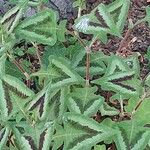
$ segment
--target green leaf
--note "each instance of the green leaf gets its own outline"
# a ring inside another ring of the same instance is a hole
[[[150,86],[150,74],[148,74],[145,80],[145,84],[148,86]]]
[[[150,7],[148,7],[150,6],[146,7],[146,18],[145,16],[146,23],[147,21],[150,28]]]
[[[101,104],[99,111],[100,110],[102,116],[109,115],[107,116],[111,116],[118,115],[120,112],[118,110],[113,107],[109,106],[108,104],[104,102],[102,106]]]
[[[4,149],[3,148],[7,141],[7,139],[10,133],[10,129],[7,127],[3,128],[0,130],[0,149]]]
[[[144,100],[135,113],[133,117],[133,118],[137,123],[138,124],[142,126],[143,124],[143,126],[147,124],[150,124],[150,114],[149,110],[150,102],[149,97],[148,99],[144,99]],[[129,112],[132,112],[136,105],[137,105],[138,101],[134,101],[134,99],[131,99],[129,102],[128,106],[126,106],[126,110]]]
[[[118,30],[116,25],[115,24],[115,23],[112,19],[109,13],[108,13],[106,8],[105,5],[101,4],[100,6],[99,4],[98,11],[99,13],[105,21],[110,30],[110,32],[108,29],[108,33],[109,32],[115,35],[120,36],[120,34]]]
[[[86,115],[84,116],[89,116],[89,117],[93,115],[98,111],[104,100],[103,101],[103,97],[97,95],[94,93],[98,90],[97,89],[96,87],[86,87],[84,88],[77,88],[71,93],[70,94],[70,98],[68,100],[68,107],[71,112],[80,113]]]
[[[105,119],[102,123],[102,125],[109,125],[109,127],[113,127],[112,128],[117,130],[116,136],[115,136],[111,138],[111,142],[114,141],[116,145],[117,149],[125,150],[128,149],[132,149],[137,148],[137,150],[139,149],[144,150],[148,144],[150,137],[150,132],[149,128],[145,127],[143,127],[137,123],[134,119],[130,120],[128,120],[120,122],[114,122],[110,119]]]
[[[53,10],[47,9],[38,13],[31,17],[26,19],[20,23],[15,31],[16,34],[19,38],[28,40],[34,42],[50,45],[54,45],[56,42],[57,41],[56,32],[57,21],[56,14]]]
[[[24,122],[24,123],[13,126],[12,129],[13,132],[15,137],[15,141],[17,144],[17,148],[25,150],[30,149],[28,150],[33,150],[37,149],[41,150],[45,150],[50,148],[52,137],[54,130],[54,124],[50,122],[36,124],[34,127]]]
[[[19,5],[14,7],[6,13],[0,21],[0,25],[1,23],[7,33],[9,34],[12,33],[16,26],[18,25],[19,21],[19,20],[21,17],[22,16],[24,7],[28,4],[27,3],[26,0],[23,4],[22,2],[22,5]]]
[[[58,149],[63,143],[63,149],[66,150],[80,150],[82,149],[89,150],[98,143],[104,140],[105,139],[107,139],[114,135],[114,130],[111,130],[111,131],[105,126],[101,126],[100,124],[93,120],[83,115],[77,114],[73,114],[69,113],[65,115],[64,122],[64,128],[60,127],[62,126],[57,126],[56,129],[56,135],[55,133],[53,137],[54,143],[53,150],[54,150]],[[108,133],[109,131],[109,135]]]
[[[111,131],[115,132],[115,130],[113,130],[110,128],[106,126],[104,126],[100,124],[94,120],[83,115],[70,113],[66,113],[65,116],[66,122],[68,120],[72,120],[70,121],[76,122],[82,125],[82,126],[86,126],[90,128],[91,129],[95,130],[96,131],[103,132],[111,130]],[[86,125],[85,123],[86,121]]]
[[[89,14],[88,15],[84,15],[77,19],[76,20],[74,28],[80,32],[82,32],[86,34],[93,34],[95,39],[95,37],[100,38],[100,40],[104,43],[108,42],[107,41],[107,34],[110,34],[121,37],[121,34],[125,25],[125,22],[127,18],[130,4],[130,1],[128,0],[127,1],[121,0],[117,0],[108,5],[100,4]],[[121,9],[120,10],[120,11],[117,10]]]
[[[35,98],[32,101],[28,109],[30,111],[37,108],[39,106],[40,106],[38,110],[38,115],[40,119],[44,119],[50,111],[51,114],[53,114],[51,117],[52,120],[57,118],[58,117],[62,117],[62,115],[64,111],[66,108],[66,95],[63,93],[66,92],[67,94],[68,89],[65,90],[65,88],[75,84],[80,84],[84,82],[83,78],[70,66],[69,62],[64,59],[65,58],[55,57],[54,56],[49,58],[51,64],[52,64],[54,68],[58,69],[59,74],[61,75],[60,78],[56,79],[51,79],[49,82],[48,80],[43,90],[37,94]],[[49,103],[51,104],[49,108]],[[56,111],[57,110],[59,111]]]
[[[94,150],[106,150],[106,146],[104,145],[96,145],[94,148]]]
[[[58,41],[63,42],[65,42],[66,39],[65,39],[66,25],[67,21],[65,20],[64,20],[60,22],[57,28],[57,35]]]
[[[15,99],[18,100],[21,98],[25,100],[30,97],[31,99],[34,94],[33,91],[32,91],[28,88],[27,88],[25,84],[20,81],[20,80],[15,77],[11,76],[7,74],[5,74],[5,62],[6,58],[5,55],[1,57],[0,62],[1,66],[0,64],[0,91],[1,92],[0,99],[0,106],[1,114],[2,112],[5,120],[9,119],[7,117],[12,113],[13,109],[16,105],[13,106],[12,103],[12,97],[11,95],[12,93],[16,95]],[[18,109],[16,108],[15,108],[16,110],[14,111],[17,111]],[[19,112],[21,109],[19,108]],[[24,101],[27,102],[29,101]]]
[[[137,77],[135,72],[132,67],[132,71],[127,64],[120,58],[116,56],[111,56],[111,58],[109,60],[107,68],[105,74],[99,79],[97,79],[93,81],[92,82],[96,84],[101,85],[102,89],[110,91],[118,92],[123,95],[126,95],[126,98],[128,98],[132,96],[139,95],[140,95],[140,82]]]
[[[148,131],[144,133],[141,138],[134,146],[131,150],[140,150],[138,149],[144,150],[144,149],[146,146],[146,144],[147,146],[150,139],[150,131]]]
[[[65,57],[65,56],[67,52],[67,50],[62,43],[57,42],[54,46],[48,46],[50,45],[46,46],[45,45],[45,50],[42,57],[42,63],[46,66],[50,65],[49,64],[49,57],[52,55],[59,57]]]
[[[3,81],[10,85],[11,87],[15,87],[17,91],[27,96],[33,96],[34,94],[30,89],[26,87],[26,85],[21,82],[21,81],[14,77],[9,75],[5,75],[3,78]]]
[[[129,10],[130,4],[130,0],[125,0],[127,1],[121,0],[116,0],[114,1],[107,6],[106,6],[109,12],[111,12],[112,16],[114,16],[114,20],[115,19],[117,18],[116,23],[117,27],[119,27],[120,33],[122,32],[127,18]]]
[[[86,9],[86,4],[85,0],[77,0],[73,3],[73,7],[79,7],[83,9]]]

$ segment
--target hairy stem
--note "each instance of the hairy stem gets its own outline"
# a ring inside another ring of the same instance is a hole
[[[86,53],[86,86],[89,86],[90,84],[90,56],[92,45],[96,42],[97,38],[97,37],[98,36],[94,37],[90,44],[90,45],[85,47]]]
[[[78,9],[78,18],[81,17],[82,8],[80,6]]]
[[[86,47],[86,86],[88,87],[90,84],[90,54],[91,50],[90,47]]]

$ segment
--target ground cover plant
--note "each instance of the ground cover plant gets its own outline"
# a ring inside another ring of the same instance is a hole
[[[60,19],[58,12],[46,7],[47,0],[11,0],[7,2],[13,7],[0,18],[0,150],[82,150],[150,150],[150,144],[150,77],[149,70],[150,48],[146,49],[144,54],[139,51],[133,51],[130,45],[136,41],[136,36],[130,40],[129,36],[137,28],[143,24],[150,28],[150,6],[147,5],[143,10],[144,14],[141,18],[135,21],[129,16],[133,1],[127,0],[113,0],[106,3],[99,2],[97,6],[85,13],[87,1],[83,0],[75,0],[73,4],[75,10],[77,10],[76,18],[71,21]],[[113,51],[104,47],[110,42],[110,39],[119,39],[118,48]],[[30,7],[34,8],[36,13],[29,17],[25,17],[26,10]],[[142,71],[146,64],[148,68],[146,72]]]

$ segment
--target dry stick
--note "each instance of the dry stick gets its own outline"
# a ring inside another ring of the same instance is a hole
[[[122,49],[126,42],[128,37],[129,37],[130,34],[133,29],[138,25],[144,22],[144,20],[139,21],[141,22],[136,22],[133,27],[128,29],[124,37],[121,42],[119,47],[117,51],[118,52]]]
[[[7,56],[12,60],[13,64],[15,64],[16,67],[23,73],[27,80],[28,79],[31,77],[29,75],[19,63],[9,54],[7,52]]]
[[[128,29],[124,37],[121,42],[119,47],[116,52],[120,52],[121,48],[122,49],[126,42],[128,37],[129,37],[130,33],[131,33],[132,29]]]

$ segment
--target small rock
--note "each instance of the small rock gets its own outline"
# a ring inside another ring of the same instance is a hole
[[[58,11],[60,16],[60,18],[70,18],[71,17],[73,13],[73,9],[72,4],[73,4],[72,0],[49,0],[49,2],[48,6]]]

